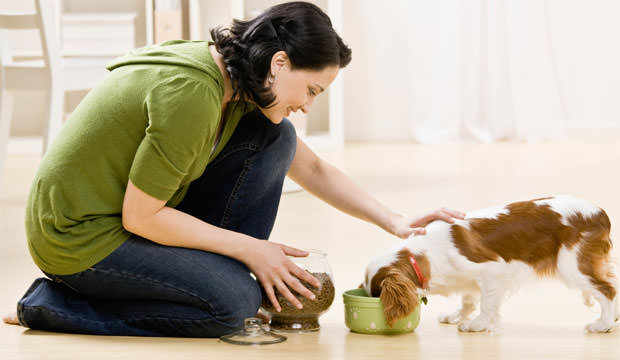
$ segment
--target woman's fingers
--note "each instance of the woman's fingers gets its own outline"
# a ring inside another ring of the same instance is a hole
[[[293,263],[293,267],[290,271],[296,278],[293,279],[306,290],[308,290],[296,279],[300,279],[305,281],[314,287],[318,289],[321,285],[320,281],[307,271],[302,269],[294,264]],[[313,293],[311,291],[305,292],[301,292],[294,288],[298,293],[310,299],[314,300],[314,296],[310,297],[305,295],[307,294],[309,295]]]
[[[291,261],[289,261],[288,272],[296,277],[290,277],[286,283],[298,293],[314,301],[315,295],[302,284],[298,279],[305,281],[314,287],[318,289],[321,285],[320,281],[310,274],[309,272],[302,269],[296,265]],[[309,255],[309,252],[284,245],[282,245],[282,248],[287,255],[299,257],[304,257]]]
[[[278,295],[276,295],[276,291],[286,299],[294,306],[300,309],[304,306],[292,291],[313,301],[317,296],[304,285],[303,281],[316,288],[320,288],[321,284],[319,280],[306,271],[297,266],[294,262],[284,256],[281,262],[271,263],[267,264],[263,263],[260,265],[268,265],[261,271],[257,271],[254,273],[262,273],[262,276],[258,277],[265,290],[267,297],[277,311],[281,311],[281,306],[278,302]],[[284,254],[289,256],[302,257],[308,256],[309,252],[282,244],[270,243],[273,245],[277,245]]]
[[[423,228],[414,228],[410,230],[412,230],[411,234],[416,235],[425,235],[426,233],[426,229],[422,227]]]
[[[281,307],[278,301],[273,288],[273,285],[262,282],[263,287],[267,296],[269,300],[276,310],[277,312],[281,312]]]
[[[316,297],[314,293],[303,285],[297,278],[293,277],[291,277],[287,282],[287,286],[288,288],[293,290],[299,294],[313,301]]]
[[[441,220],[451,224],[455,223],[455,219],[464,219],[466,215],[465,213],[459,211],[451,210],[446,208],[442,208],[416,219],[410,226],[417,227],[423,227],[435,220]]]
[[[309,255],[309,252],[282,244],[279,244],[282,249],[286,255],[297,257],[305,257]]]
[[[299,309],[303,309],[303,306],[299,300],[297,298],[290,290],[282,281],[278,281],[275,285],[277,290],[294,306]]]
[[[442,215],[442,213],[439,209],[428,214],[423,216],[415,221],[413,225],[417,227],[423,227],[427,225],[431,222],[439,219],[443,220]]]
[[[277,300],[277,297],[275,291],[279,292],[291,304],[299,309],[303,309],[303,305],[296,296],[292,293],[291,289],[297,293],[311,300],[315,300],[316,296],[312,291],[305,287],[299,279],[301,279],[309,283],[316,288],[320,288],[320,283],[316,278],[306,271],[301,269],[293,264],[294,267],[289,274],[273,279],[273,285],[269,285],[263,284],[268,298],[278,312],[281,312],[281,306]]]
[[[436,219],[444,221],[450,224],[452,224],[455,222],[453,217],[449,214],[446,212],[442,210],[437,210],[435,213],[433,221],[434,220]]]
[[[464,212],[454,210],[445,208],[441,208],[441,211],[445,213],[454,218],[460,219],[464,219],[466,215]]]

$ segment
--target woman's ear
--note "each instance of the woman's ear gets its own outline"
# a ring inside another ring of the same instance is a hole
[[[290,60],[286,52],[281,50],[275,53],[272,57],[270,69],[271,73],[271,75],[275,77],[279,71],[281,71],[284,67],[290,68]]]
[[[396,321],[409,315],[418,305],[417,288],[410,278],[397,269],[391,269],[386,275],[381,284],[381,288],[380,299],[383,305],[385,318],[389,326],[392,327]]]

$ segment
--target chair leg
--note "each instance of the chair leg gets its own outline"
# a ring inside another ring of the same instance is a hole
[[[64,117],[64,89],[57,87],[53,87],[49,94],[48,114],[47,119],[47,128],[44,132],[43,147],[43,153],[47,152],[47,151],[62,128]]]
[[[4,172],[5,162],[7,155],[7,151],[9,134],[12,117],[13,97],[8,91],[0,89],[0,190],[2,186]]]

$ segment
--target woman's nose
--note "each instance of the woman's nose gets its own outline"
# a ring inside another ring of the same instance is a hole
[[[309,113],[313,103],[314,99],[315,98],[311,97],[305,102],[307,103],[303,104],[301,108],[304,113]]]

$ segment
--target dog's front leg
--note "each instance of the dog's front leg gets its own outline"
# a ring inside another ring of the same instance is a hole
[[[452,313],[444,313],[439,315],[438,319],[440,323],[451,324],[457,324],[462,321],[469,319],[472,313],[476,310],[479,299],[479,295],[467,294],[463,294],[462,299],[462,303],[461,308],[456,311]]]
[[[499,311],[506,292],[505,288],[499,280],[495,279],[487,279],[480,283],[480,313],[475,319],[462,321],[458,326],[459,331],[466,332],[474,332],[495,331],[498,327],[500,318]]]

